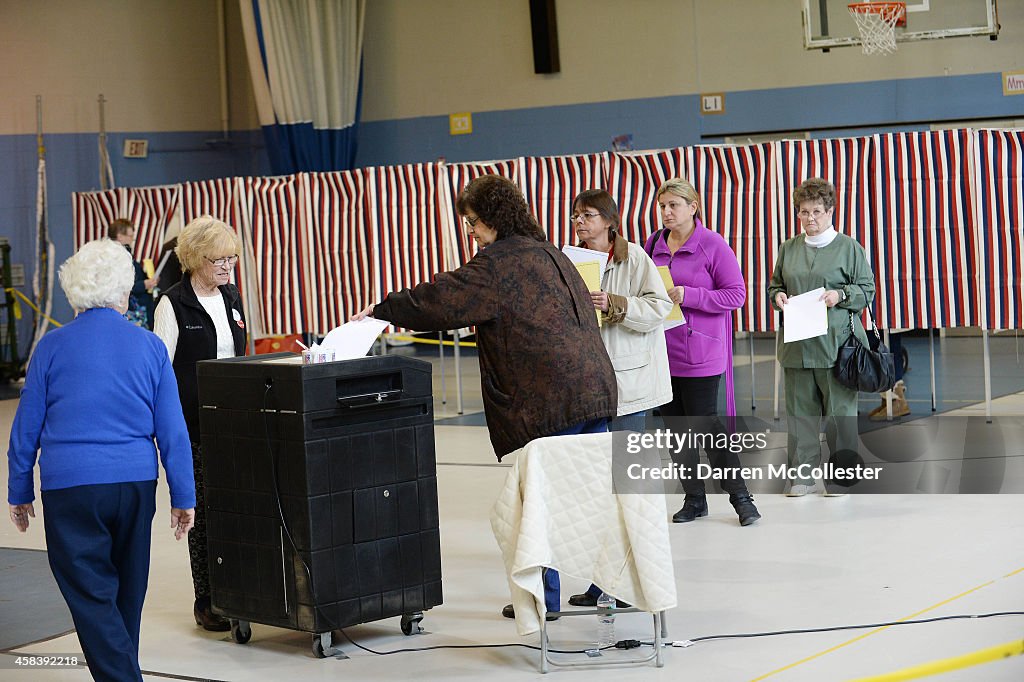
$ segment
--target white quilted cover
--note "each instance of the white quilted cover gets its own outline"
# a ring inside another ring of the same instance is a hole
[[[491,513],[491,524],[505,563],[520,636],[538,631],[544,607],[542,567],[553,567],[565,575],[592,581],[608,593],[650,613],[676,607],[676,591],[664,495],[654,494],[613,495],[611,477],[612,433],[547,437],[532,441],[520,450]]]

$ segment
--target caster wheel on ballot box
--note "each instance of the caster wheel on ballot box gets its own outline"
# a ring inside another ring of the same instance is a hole
[[[404,635],[408,636],[422,633],[423,629],[419,624],[423,618],[423,612],[417,612],[410,614],[404,614],[401,618],[401,629]]]
[[[232,619],[230,622],[232,639],[239,644],[245,644],[249,642],[252,634],[251,625],[246,621],[241,621]]]

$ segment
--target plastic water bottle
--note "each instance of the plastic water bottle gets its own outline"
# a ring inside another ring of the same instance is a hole
[[[598,632],[596,644],[598,648],[612,646],[616,643],[614,626],[615,616],[614,610],[616,605],[616,599],[606,593],[602,592],[596,601],[596,606],[599,611],[597,615],[598,621]]]

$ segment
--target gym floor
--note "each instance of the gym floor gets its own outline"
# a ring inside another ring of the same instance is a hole
[[[786,497],[767,493],[756,498],[763,520],[741,529],[724,494],[709,497],[710,517],[669,527],[680,604],[666,615],[670,641],[697,641],[691,646],[665,650],[665,666],[606,666],[589,669],[594,679],[832,681],[865,677],[959,656],[1020,639],[1022,616],[1014,615],[881,627],[881,623],[1017,611],[1024,603],[1024,498],[1019,495],[870,495]],[[153,534],[153,559],[139,655],[147,680],[489,679],[495,681],[539,678],[539,652],[519,645],[537,646],[538,636],[520,638],[499,611],[508,600],[507,578],[487,517],[511,464],[495,462],[480,415],[479,370],[472,352],[462,355],[463,414],[459,416],[450,352],[446,359],[443,393],[436,347],[392,349],[421,356],[434,364],[436,439],[445,601],[422,620],[427,634],[405,637],[397,618],[351,627],[335,637],[348,659],[314,659],[309,634],[254,624],[251,642],[236,645],[227,633],[207,633],[194,626],[187,549],[169,532],[167,491],[161,482]],[[86,669],[28,669],[15,665],[14,654],[74,654],[81,650],[45,562],[42,511],[37,504],[37,516],[27,534],[18,534],[10,524],[0,524],[0,678],[7,680],[89,680]],[[956,414],[984,414],[980,338],[935,339],[938,408]],[[1024,419],[1024,372],[1016,354],[1015,337],[993,337],[993,414]],[[930,416],[928,339],[910,338],[911,372],[907,375],[914,418]],[[770,339],[754,340],[756,414],[768,419],[772,409],[773,368]],[[947,673],[941,680],[1024,680],[1024,657],[1019,656]],[[549,632],[554,649],[586,649],[597,628],[591,616],[551,622]],[[736,344],[737,405],[749,415],[751,390],[747,341]],[[649,615],[621,614],[616,621],[616,638],[650,641],[653,632]],[[587,580],[563,575],[563,599],[586,588]],[[0,423],[8,432],[18,401],[0,401]],[[829,631],[701,640],[706,637],[814,629]],[[1007,453],[1007,469],[1020,474],[1024,455]],[[679,508],[682,494],[666,498],[666,514]],[[877,406],[876,396],[862,396],[862,412]],[[380,655],[373,653],[447,646],[458,647]],[[904,420],[887,428],[911,428],[915,420]],[[551,676],[573,675],[570,671],[553,667]],[[562,660],[588,660],[580,655],[566,655]]]

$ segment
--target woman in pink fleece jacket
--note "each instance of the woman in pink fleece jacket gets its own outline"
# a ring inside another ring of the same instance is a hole
[[[746,288],[735,253],[720,235],[706,228],[700,220],[700,199],[693,185],[684,178],[672,178],[659,188],[657,197],[665,229],[655,232],[647,241],[645,249],[658,266],[668,266],[674,286],[668,290],[670,299],[682,309],[685,323],[665,331],[674,400],[660,408],[663,417],[687,417],[695,420],[685,424],[682,429],[692,428],[695,433],[724,433],[725,429],[717,415],[718,392],[723,373],[726,381],[727,415],[735,416],[732,365],[732,311],[741,307],[746,300]],[[710,463],[744,526],[754,523],[760,516],[742,478],[738,475],[739,457],[726,449],[706,448]],[[694,448],[679,453],[677,461],[689,475],[682,478],[685,495],[684,505],[673,517],[673,522],[687,522],[708,514],[704,482],[696,476],[699,452]]]

